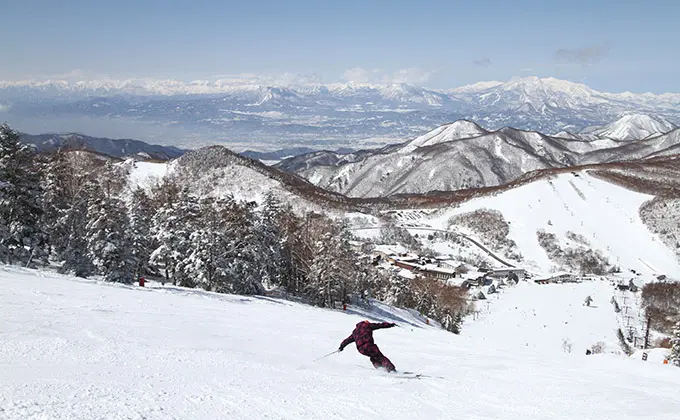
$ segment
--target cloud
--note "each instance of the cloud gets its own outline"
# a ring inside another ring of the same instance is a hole
[[[586,66],[589,66],[597,63],[606,57],[609,52],[609,48],[604,46],[592,46],[574,49],[562,48],[558,49],[555,53],[556,60],[562,64]]]
[[[209,77],[207,81],[228,85],[253,85],[253,84],[277,86],[310,85],[315,85],[323,83],[322,78],[317,74],[302,74],[285,72],[283,73],[266,73],[262,74],[250,73],[224,74],[217,74]]]
[[[356,67],[344,71],[343,75],[343,79],[350,82],[363,83],[368,83],[377,82],[383,72],[378,69],[365,69],[360,67]]]
[[[491,67],[493,63],[491,59],[487,57],[482,58],[474,60],[473,62],[475,66],[486,68]]]
[[[363,83],[395,83],[418,84],[426,83],[435,72],[422,69],[415,67],[401,69],[393,72],[389,72],[379,69],[367,69],[359,67],[346,70],[343,74],[343,80],[350,82]]]

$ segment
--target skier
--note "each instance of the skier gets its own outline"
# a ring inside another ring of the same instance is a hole
[[[352,342],[356,342],[357,350],[363,355],[370,357],[370,360],[376,369],[382,367],[389,372],[396,371],[395,367],[389,359],[383,355],[376,344],[374,343],[372,334],[374,329],[389,328],[396,326],[396,324],[384,322],[382,323],[372,323],[367,320],[358,323],[350,336],[343,340],[338,350],[342,352],[344,348]]]

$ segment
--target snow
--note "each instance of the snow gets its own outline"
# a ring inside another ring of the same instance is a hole
[[[171,172],[172,168],[172,163],[161,163],[136,161],[129,159],[122,164],[125,165],[129,168],[129,181],[131,186],[134,187],[148,188]]]
[[[643,114],[630,114],[622,117],[616,121],[592,133],[595,137],[629,141],[634,140],[639,140],[667,133],[677,128],[670,122],[660,117],[654,117]]]
[[[401,245],[396,244],[394,245],[376,245],[373,252],[379,252],[388,255],[399,255],[404,254],[409,252],[409,250]]]
[[[680,263],[671,250],[666,247],[658,237],[650,232],[639,217],[639,207],[653,196],[634,192],[591,176],[584,172],[575,174],[562,174],[551,179],[538,181],[505,191],[501,194],[470,200],[455,208],[440,211],[437,215],[425,218],[418,223],[447,230],[449,217],[483,208],[499,210],[510,224],[510,239],[514,240],[526,260],[525,264],[531,268],[547,273],[554,271],[554,266],[538,243],[536,232],[540,229],[555,233],[564,242],[568,230],[585,236],[593,249],[601,250],[611,263],[619,265],[624,270],[633,269],[646,275],[666,274],[672,277],[680,277]]]
[[[278,418],[294,419],[408,419],[415,418],[496,419],[676,419],[680,408],[680,375],[674,366],[611,354],[584,356],[584,348],[599,339],[610,343],[613,311],[606,309],[607,290],[600,284],[538,286],[524,283],[487,301],[492,311],[482,313],[479,320],[465,324],[461,337],[436,328],[409,312],[377,304],[372,312],[326,310],[271,298],[222,295],[157,285],[145,288],[113,285],[0,265],[0,317],[2,321],[0,416],[4,419],[202,419],[213,418],[248,419]],[[375,370],[351,345],[344,352],[313,362],[334,350],[360,319],[395,321],[400,327],[375,332],[377,344],[399,369],[431,375],[420,380],[405,380]],[[565,337],[573,341],[573,353],[565,353],[560,345]],[[595,308],[581,307],[585,295],[593,294]]]
[[[571,344],[573,353],[585,354],[585,350],[599,342],[605,342],[605,351],[620,351],[615,333],[618,327],[616,316],[610,301],[615,289],[607,282],[597,281],[589,282],[540,285],[528,282],[522,282],[516,287],[507,288],[505,294],[498,300],[490,296],[488,303],[480,303],[481,307],[494,305],[493,309],[463,330],[464,336],[469,336],[481,346],[490,346],[514,351],[521,349],[540,354],[554,354],[565,353],[564,343]],[[594,299],[590,307],[584,306],[583,302],[588,295]],[[503,324],[503,334],[498,334],[499,324]]]
[[[405,146],[399,149],[397,153],[405,154],[413,152],[417,147],[424,147],[446,142],[470,138],[479,136],[489,133],[473,122],[465,120],[457,120],[459,121],[439,127],[411,141]]]

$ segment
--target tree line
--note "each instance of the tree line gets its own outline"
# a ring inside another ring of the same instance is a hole
[[[59,272],[82,277],[99,276],[110,282],[133,283],[141,276],[156,276],[174,285],[224,293],[257,294],[276,289],[320,307],[336,307],[344,303],[364,303],[373,298],[392,304],[416,309],[426,316],[441,322],[446,329],[457,332],[468,309],[464,289],[424,280],[411,281],[398,276],[394,270],[382,269],[368,256],[352,247],[352,235],[345,222],[310,212],[301,215],[272,195],[268,195],[261,205],[237,200],[231,196],[197,196],[178,178],[166,177],[147,190],[129,185],[125,169],[111,161],[87,152],[72,151],[41,155],[20,142],[19,134],[3,124],[0,128],[0,262],[32,267],[54,265]]]

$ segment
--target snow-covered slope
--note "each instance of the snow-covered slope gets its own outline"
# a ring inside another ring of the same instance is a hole
[[[353,197],[373,197],[404,193],[424,193],[437,190],[444,191],[504,184],[531,170],[568,166],[576,163],[573,152],[566,147],[560,139],[555,139],[536,132],[527,132],[509,128],[490,133],[467,121],[461,121],[439,128],[410,142],[364,156],[361,160],[333,166],[313,166],[298,172],[317,186]],[[286,166],[285,160],[280,166]]]
[[[582,164],[594,164],[625,161],[677,154],[680,141],[677,129],[661,135],[650,134],[673,126],[647,116],[636,115],[622,119],[602,129],[578,135],[563,131],[552,137],[538,132],[506,128],[491,132],[466,119],[442,126],[408,142],[347,155],[326,152],[303,155],[280,162],[277,167],[301,175],[317,186],[354,197],[372,197],[399,194],[412,194],[494,186],[513,181],[527,172],[539,169],[562,168]],[[632,142],[633,137],[640,138]]]
[[[423,147],[457,140],[466,139],[483,135],[489,133],[475,123],[467,120],[460,120],[450,124],[442,126],[432,131],[411,141],[405,146],[399,149],[398,153],[409,153],[419,147]]]
[[[528,282],[522,282],[516,287],[507,288],[497,299],[490,295],[492,301],[488,305],[482,302],[478,305],[480,309],[488,308],[478,320],[467,325],[462,334],[479,346],[491,346],[512,351],[520,349],[536,354],[544,355],[571,351],[582,354],[594,344],[601,342],[605,344],[605,351],[620,351],[615,332],[619,326],[610,302],[613,292],[610,284],[605,281],[588,281],[580,284],[562,284],[540,285]],[[589,295],[593,300],[590,307],[584,306],[584,299]],[[565,345],[571,345],[571,349],[564,349]],[[499,330],[502,325],[502,335]]]
[[[642,114],[631,114],[622,117],[616,121],[602,128],[591,131],[587,131],[582,133],[586,138],[606,138],[629,141],[634,140],[639,140],[667,133],[673,130],[677,127],[665,119]]]
[[[131,187],[140,186],[146,189],[163,178],[168,177],[198,196],[221,196],[232,195],[235,199],[250,202],[262,203],[267,195],[271,195],[283,203],[290,204],[294,210],[332,213],[339,209],[341,213],[352,210],[345,197],[315,187],[303,179],[276,169],[268,167],[259,162],[243,157],[220,146],[215,146],[190,152],[175,160],[165,163],[136,162],[131,159],[120,164],[127,170]]]
[[[468,325],[460,337],[426,325],[409,313],[381,306],[371,314],[333,311],[267,298],[221,295],[170,287],[126,287],[0,266],[0,317],[2,321],[0,417],[7,420],[58,419],[180,418],[185,419],[227,418],[232,419],[292,418],[299,419],[450,419],[612,419],[625,420],[646,417],[662,420],[675,419],[680,408],[680,376],[672,366],[613,355],[584,356],[584,346],[611,340],[613,311],[605,311],[607,294],[597,284],[568,287],[522,285],[490,303],[490,312],[483,310],[480,320]],[[374,333],[378,344],[399,368],[431,375],[419,380],[403,379],[376,371],[352,347],[314,363],[315,359],[335,350],[357,321],[366,318],[394,321],[401,327]],[[578,307],[588,293],[603,310]],[[564,353],[561,344],[561,338],[573,341],[573,353]]]
[[[455,208],[443,209],[421,219],[418,224],[448,230],[451,216],[481,209],[499,210],[509,224],[509,238],[515,241],[525,260],[521,264],[541,274],[565,269],[549,258],[544,248],[539,245],[537,233],[540,229],[555,234],[563,247],[574,244],[569,238],[568,231],[581,236],[587,241],[587,248],[601,251],[611,264],[618,266],[626,273],[631,269],[643,274],[648,278],[654,275],[664,274],[680,279],[680,261],[668,247],[655,235],[650,232],[640,218],[639,211],[642,204],[653,197],[649,195],[638,193],[596,178],[583,171],[573,174],[567,173],[548,179],[543,179],[508,190],[493,196],[482,197],[468,201]]]
[[[581,157],[580,163],[596,163],[625,161],[649,158],[653,157],[677,155],[680,151],[680,128],[679,128],[665,134],[649,137],[642,140],[635,141],[617,142],[611,147],[591,149]],[[612,140],[605,140],[590,142],[598,144],[602,142],[612,143]]]

